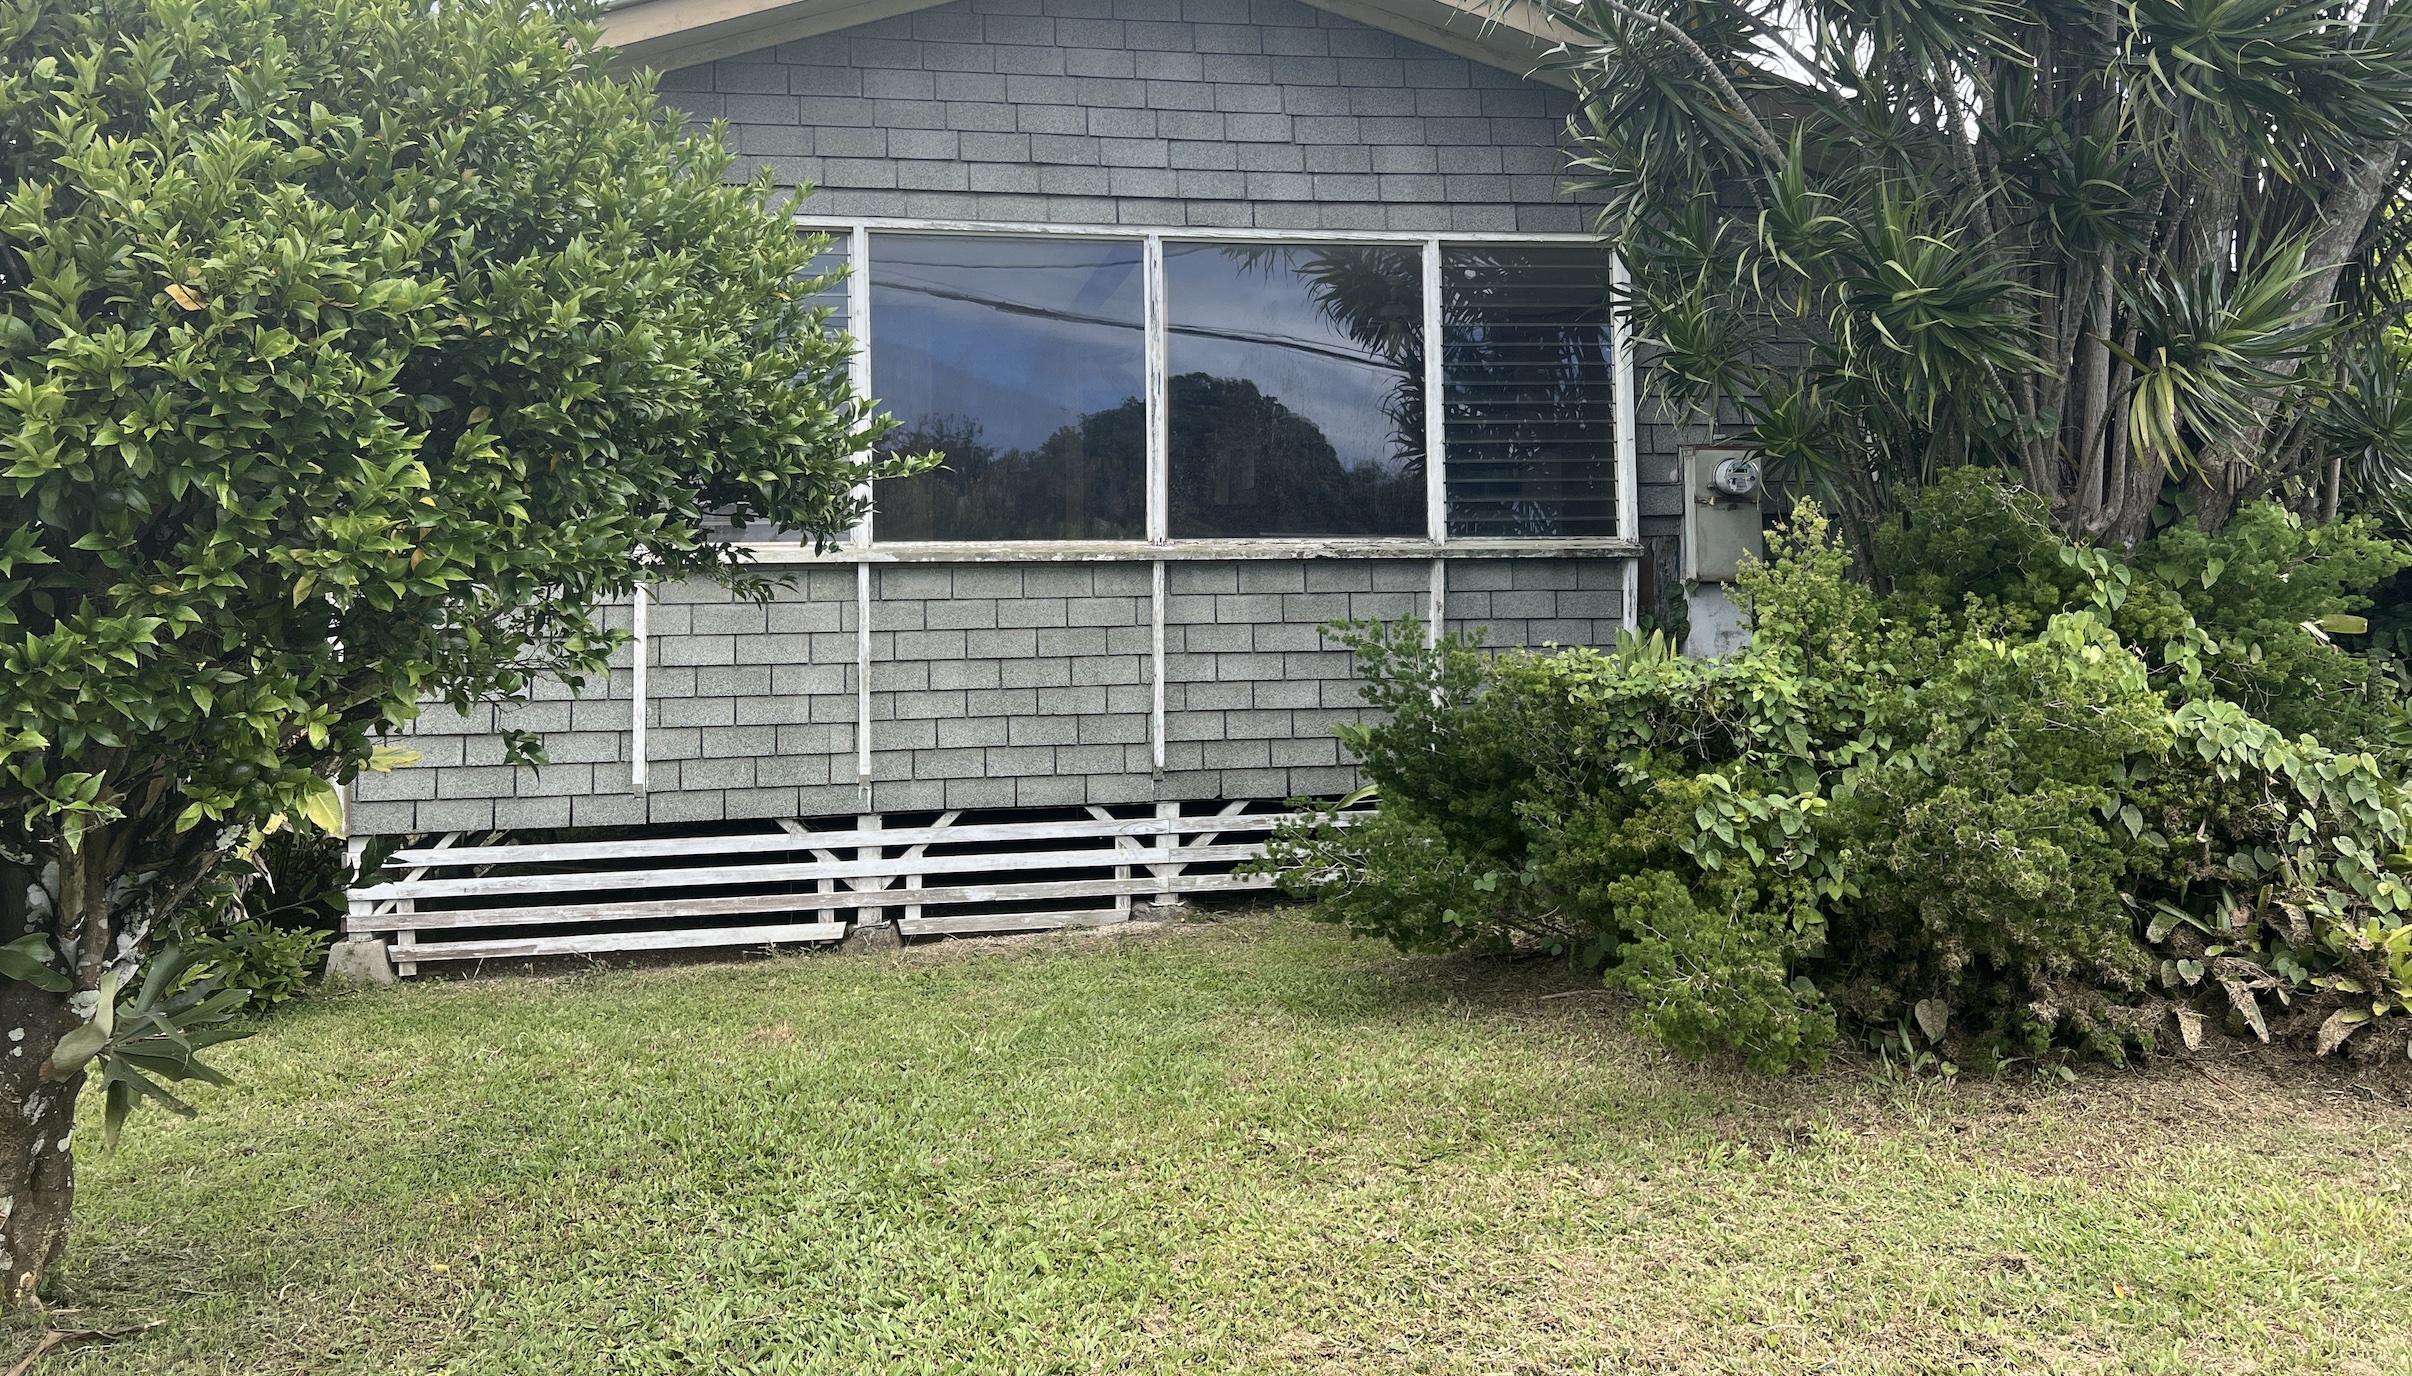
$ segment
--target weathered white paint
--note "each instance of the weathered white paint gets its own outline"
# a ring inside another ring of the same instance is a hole
[[[870,275],[870,228],[859,223],[848,226],[847,333],[854,346],[849,361],[850,383],[857,398],[874,396],[870,358],[871,320]],[[871,524],[872,484],[858,482],[853,493],[862,513],[850,531],[845,547],[857,550],[869,548],[872,537]],[[867,465],[873,456],[864,453],[858,460]]]
[[[761,50],[935,7],[948,0],[610,0],[601,21],[615,61],[666,70]],[[1437,49],[1541,83],[1572,90],[1573,78],[1549,59],[1565,45],[1581,43],[1581,37],[1536,0],[1304,0],[1309,5]]]
[[[1423,301],[1425,474],[1427,510],[1426,537],[1435,546],[1445,543],[1448,539],[1446,501],[1445,361],[1443,344],[1442,279],[1442,240],[1436,236],[1423,241],[1421,259]]]
[[[1638,434],[1635,386],[1635,362],[1629,308],[1629,279],[1621,256],[1612,256],[1610,262],[1612,305],[1610,321],[1614,372],[1614,432],[1616,475],[1617,532],[1627,539],[1638,539],[1640,528],[1638,492]],[[1640,569],[1643,555],[1637,554],[1627,562],[1622,582],[1623,622],[1627,630],[1638,629]]]
[[[1425,635],[1427,647],[1437,646],[1444,629],[1446,613],[1447,578],[1447,560],[1435,558],[1430,564]]]
[[[649,590],[640,583],[632,597],[631,630],[630,785],[632,793],[643,796],[649,787],[648,744],[647,738],[649,653]]]
[[[1166,563],[1160,559],[1152,563],[1151,592],[1151,714],[1150,735],[1152,768],[1155,778],[1162,779],[1166,764],[1166,686],[1167,664],[1166,641]]]
[[[871,732],[872,692],[870,678],[872,659],[871,639],[872,573],[868,562],[857,565],[856,655],[857,715],[855,729],[857,781],[864,806],[869,806],[873,766]]]
[[[1168,311],[1162,235],[1150,234],[1143,239],[1144,365],[1147,423],[1144,454],[1146,491],[1145,536],[1149,545],[1163,545],[1169,538],[1169,450]]]
[[[1141,240],[1152,233],[1173,241],[1285,243],[1384,243],[1420,245],[1435,237],[1426,232],[1196,227],[1184,226],[1085,226],[1036,222],[980,221],[908,217],[837,218],[799,213],[792,218],[799,227],[833,232],[863,227],[872,230],[920,231],[937,233],[1037,235],[1091,239]],[[1597,246],[1600,241],[1595,235],[1570,233],[1454,232],[1438,236],[1445,244],[1563,244]]]
[[[387,865],[411,877],[354,891],[355,906],[345,925],[355,941],[394,936],[397,956],[407,943],[413,962],[674,948],[683,945],[755,945],[838,938],[850,913],[858,926],[882,921],[886,911],[868,904],[903,899],[916,931],[1006,930],[1128,916],[1131,898],[1264,888],[1268,878],[1221,871],[1262,854],[1262,837],[1291,816],[1234,802],[1211,814],[1182,816],[1179,804],[1155,804],[1151,816],[1120,816],[1098,806],[1082,819],[959,826],[951,812],[933,826],[887,829],[877,815],[860,817],[851,831],[812,833],[793,823],[753,836],[650,838],[627,846],[681,847],[676,868],[572,870],[577,861],[633,858],[609,842],[447,848],[395,855]],[[813,922],[648,931],[609,930],[613,925],[809,913]],[[1113,905],[1043,913],[999,911],[1017,905],[1085,899]],[[807,852],[811,860],[746,863],[737,857],[764,851]],[[428,897],[485,900],[475,907],[431,911],[417,902]],[[583,926],[590,930],[543,937],[516,937],[510,928]],[[983,835],[994,836],[994,846],[964,853]],[[429,877],[436,860],[454,875]],[[939,842],[956,848],[946,855],[928,853]],[[619,897],[651,889],[660,897]],[[1061,848],[1083,839],[1094,848]]]

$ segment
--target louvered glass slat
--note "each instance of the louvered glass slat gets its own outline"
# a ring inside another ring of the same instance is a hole
[[[1443,250],[1443,348],[1448,528],[1455,537],[1584,537],[1617,535],[1614,454],[1615,372],[1610,330],[1607,258],[1595,248],[1482,245]]]

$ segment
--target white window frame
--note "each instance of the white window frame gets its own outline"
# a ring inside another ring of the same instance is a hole
[[[1441,255],[1447,247],[1482,244],[1599,246],[1597,238],[1582,234],[1446,233],[1096,226],[904,218],[837,218],[796,215],[797,229],[847,241],[847,331],[856,344],[850,375],[857,394],[870,395],[873,337],[870,298],[873,232],[1056,238],[1131,243],[1142,246],[1147,427],[1145,540],[918,541],[873,543],[870,507],[843,545],[821,552],[791,544],[746,541],[757,562],[775,564],[843,562],[872,563],[1378,558],[1575,557],[1639,559],[1640,553],[1631,333],[1621,308],[1610,317],[1616,379],[1611,460],[1615,464],[1617,525],[1621,535],[1600,537],[1450,537],[1446,521],[1446,444],[1441,325]],[[1167,334],[1163,249],[1166,242],[1403,245],[1422,249],[1425,317],[1427,531],[1420,537],[1244,537],[1175,539],[1168,534]],[[1622,262],[1610,253],[1611,282],[1624,281]]]

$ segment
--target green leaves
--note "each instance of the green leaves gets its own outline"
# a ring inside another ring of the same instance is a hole
[[[53,1081],[68,1080],[97,1063],[104,1097],[105,1144],[113,1148],[125,1117],[139,1104],[149,1099],[188,1117],[194,1110],[162,1085],[196,1079],[223,1085],[223,1076],[197,1059],[200,1050],[249,1034],[226,1025],[250,998],[251,990],[226,987],[223,975],[187,978],[202,954],[170,941],[143,968],[144,979],[132,999],[121,999],[121,977],[115,968],[104,973],[91,1018],[60,1038],[40,1074]]]
[[[2022,496],[1963,473],[1913,500],[1902,534],[1928,530],[1945,556],[1883,598],[1853,580],[1849,555],[1809,503],[1737,587],[1757,626],[1746,651],[1694,661],[1639,635],[1608,649],[1478,656],[1453,637],[1428,652],[1413,624],[1332,628],[1357,655],[1367,697],[1388,719],[1343,728],[1382,803],[1370,819],[1319,808],[1275,837],[1266,867],[1328,918],[1412,948],[1541,948],[1576,958],[1637,998],[1637,1022],[1689,1053],[1729,1052],[1765,1069],[1808,1063],[1844,1028],[1894,1041],[1910,1056],[2024,1058],[2045,1046],[2121,1059],[2151,1047],[2173,1017],[2186,1044],[2200,1044],[2205,1004],[2217,999],[2246,1035],[2277,1034],[2262,1001],[2347,998],[2370,1019],[2412,1010],[2412,802],[2398,765],[2275,727],[2147,647],[2190,646],[2216,660],[2187,607],[2211,558],[2230,568],[2211,619],[2239,643],[2278,606],[2336,595],[2299,526],[2255,507],[2218,538],[2183,532],[2128,554],[2058,542]],[[2402,554],[2363,549],[2363,571],[2398,567]],[[2338,556],[2356,549],[2351,531],[2332,529]],[[1880,569],[1911,548],[1885,544]]]
[[[2299,289],[2325,266],[2306,262],[2306,238],[2297,238],[2266,254],[2247,252],[2245,268],[2233,273],[2217,262],[2200,264],[2188,274],[2152,277],[2129,287],[2124,294],[2140,335],[2137,350],[2116,349],[2136,371],[2135,395],[2129,414],[2133,443],[2180,464],[2194,456],[2190,436],[2224,436],[2238,431],[2258,398],[2294,386],[2293,363],[2332,337],[2336,328],[2320,319],[2323,303],[2303,300]]]
[[[2396,336],[2412,291],[2412,240],[2391,225],[2412,174],[2396,145],[2412,127],[2412,13],[2324,0],[2155,0],[2089,8],[1994,0],[1586,1],[1553,12],[1578,35],[1561,62],[1581,92],[1576,161],[1630,277],[1629,306],[1653,384],[1676,410],[1713,410],[1763,450],[1776,477],[1817,493],[1862,536],[1913,489],[1962,464],[2002,471],[2037,492],[2061,531],[2133,545],[2149,534],[2167,466],[2216,468],[2195,478],[2201,518],[2216,527],[2243,498],[2329,483],[2306,432],[2315,428],[2353,456],[2344,481],[2380,503],[2412,472],[2412,416]],[[1753,114],[1740,120],[1677,33],[1712,60]]]
[[[266,826],[339,829],[338,783],[400,758],[381,744],[435,697],[462,706],[523,696],[540,677],[597,674],[621,640],[601,610],[645,580],[740,577],[748,552],[726,540],[729,520],[827,539],[851,527],[881,420],[847,386],[849,348],[793,289],[818,252],[763,181],[730,185],[725,147],[686,135],[647,83],[613,76],[582,9],[368,0],[117,0],[1,11],[0,76],[0,847],[51,858],[90,842],[113,933],[148,931],[146,903],[188,867]],[[153,990],[77,1035],[63,1064],[99,1056],[113,1117],[186,1075],[216,1003]],[[29,946],[1,972],[39,983],[45,966]]]
[[[52,964],[56,956],[48,937],[39,933],[32,933],[0,946],[0,977],[27,983],[54,993],[64,993],[72,988],[72,981]]]

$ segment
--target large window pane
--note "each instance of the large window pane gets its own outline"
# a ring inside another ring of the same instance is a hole
[[[892,452],[944,452],[945,467],[916,477],[882,482],[875,493],[874,537],[883,540],[1136,539],[1146,534],[1142,247],[1137,243],[1026,237],[874,234],[870,250],[872,392],[902,424],[882,442]]]
[[[1616,535],[1613,363],[1606,257],[1593,249],[1482,245],[1443,250],[1446,485],[1449,532],[1464,537],[1563,537]]]
[[[1168,244],[1165,249],[1169,387],[1169,516],[1171,536],[1422,535],[1425,530],[1421,265],[1419,251],[1404,247]]]

